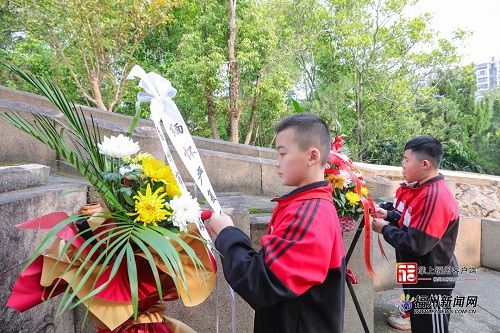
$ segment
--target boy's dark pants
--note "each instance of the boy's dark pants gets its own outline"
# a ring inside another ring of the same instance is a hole
[[[404,288],[405,294],[410,294],[410,300],[413,296],[415,300],[410,311],[410,318],[412,333],[448,333],[448,328],[450,319],[451,307],[447,306],[445,300],[451,298],[452,290],[413,289],[408,289]],[[417,304],[416,301],[424,299],[430,300],[428,306],[422,306],[423,302]],[[418,313],[414,313],[416,309]]]

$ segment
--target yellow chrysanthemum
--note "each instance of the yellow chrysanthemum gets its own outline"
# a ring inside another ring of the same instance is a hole
[[[367,195],[369,191],[368,190],[366,187],[361,187],[361,193],[365,196]]]
[[[169,173],[165,174],[165,178],[163,181],[165,184],[165,188],[167,193],[170,198],[174,198],[176,196],[181,196],[182,194],[174,175],[173,174],[169,166],[167,166]]]
[[[360,200],[360,197],[354,192],[350,191],[345,194],[345,196],[346,198],[352,206],[353,206],[357,205]]]
[[[128,213],[128,215],[133,216],[138,215],[134,221],[135,222],[143,222],[145,226],[148,224],[158,225],[157,222],[166,220],[172,213],[166,209],[168,206],[163,198],[167,193],[159,194],[164,190],[161,188],[157,189],[153,194],[152,192],[150,184],[147,185],[146,193],[144,194],[140,192],[132,198],[136,199],[135,204],[135,213]]]
[[[162,182],[165,184],[165,188],[167,195],[171,198],[177,195],[180,196],[182,193],[172,172],[170,167],[166,165],[163,161],[159,161],[155,159],[152,155],[145,153],[140,153],[133,159],[133,163],[137,164],[142,171],[144,176],[150,178],[154,182]]]
[[[326,178],[329,183],[331,183],[334,188],[343,188],[345,183],[345,179],[342,177],[332,174],[328,176]]]
[[[148,154],[144,154],[140,157],[141,161],[140,167],[145,177],[147,177],[156,182],[165,180],[171,172],[170,168],[162,161],[158,161],[152,156]]]

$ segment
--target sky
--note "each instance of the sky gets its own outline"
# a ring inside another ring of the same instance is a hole
[[[459,48],[459,52],[464,55],[462,64],[486,62],[491,60],[491,57],[497,55],[500,60],[500,0],[420,0],[416,5],[411,7],[409,13],[416,14],[427,12],[431,13],[433,17],[431,27],[435,30],[440,32],[439,37],[447,38],[451,38],[451,32],[458,28],[472,31],[473,35],[467,38],[463,48]]]

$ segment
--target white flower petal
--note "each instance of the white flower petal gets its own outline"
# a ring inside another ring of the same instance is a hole
[[[99,152],[105,155],[115,158],[122,158],[129,157],[133,154],[137,153],[140,149],[139,145],[130,138],[121,134],[117,137],[113,136],[109,137],[109,138],[105,136],[101,144],[98,144]]]
[[[167,219],[170,221],[182,231],[188,231],[187,224],[190,222],[195,222],[199,218],[201,214],[201,210],[199,205],[197,201],[188,194],[185,194],[181,196],[176,196],[170,200],[169,205],[173,210],[172,215]]]
[[[133,163],[130,164],[125,166],[121,166],[119,169],[119,173],[122,177],[126,174],[137,169],[139,169],[138,166]],[[131,180],[136,180],[139,178],[135,175],[130,175],[126,177]]]

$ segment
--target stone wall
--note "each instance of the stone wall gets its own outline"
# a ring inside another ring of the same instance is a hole
[[[241,192],[260,195],[282,195],[290,190],[280,185],[280,180],[275,171],[274,158],[276,154],[275,150],[217,140],[200,138],[195,136],[193,138],[208,175],[216,192]],[[59,161],[57,155],[50,149],[40,142],[0,119],[0,131],[3,135],[3,141],[0,147],[0,162],[13,164],[20,163],[37,163],[50,166],[52,172],[58,172],[76,174],[74,169]],[[29,120],[33,118],[31,112],[51,115],[64,122],[63,116],[52,108],[46,99],[36,95],[5,88],[0,86],[0,112],[6,112],[14,110]],[[99,128],[102,137],[127,133],[131,117],[86,107],[82,110],[87,116],[91,115]],[[133,134],[133,139],[139,143],[143,152],[147,152],[160,159],[165,157],[154,127],[152,121],[141,119]],[[170,146],[174,159],[184,181],[189,182],[193,180],[182,163],[174,148]]]
[[[216,192],[241,192],[254,195],[279,196],[290,191],[290,187],[283,187],[276,173],[274,159],[277,153],[272,149],[197,137],[193,137],[209,177]],[[452,189],[459,204],[460,212],[463,216],[500,219],[500,177],[488,175],[443,170],[442,173],[454,184]],[[3,135],[2,145],[0,145],[0,162],[27,163],[37,163],[51,166],[51,172],[59,171],[70,173],[75,171],[56,160],[57,156],[49,149],[37,141],[3,121],[0,121],[0,131]],[[30,118],[30,112],[37,112],[54,115],[58,114],[46,98],[37,95],[10,89],[0,86],[0,112],[15,110]],[[374,198],[392,195],[403,180],[400,167],[356,163],[370,181],[377,184],[376,191],[383,190],[374,194]],[[130,117],[83,106],[84,113],[93,117],[98,124],[102,135],[126,133],[132,117]],[[140,119],[133,138],[139,142],[143,151],[149,152],[157,158],[162,158],[163,153],[151,120]],[[173,152],[174,158],[184,180],[188,182],[192,180],[177,154]],[[393,185],[392,189],[386,184],[388,179]]]
[[[477,216],[489,218],[500,219],[500,190],[497,179],[489,184],[481,185],[475,184],[461,183],[456,185],[456,198],[460,205],[461,213],[468,216]]]
[[[462,216],[483,218],[500,219],[500,177],[498,176],[456,171],[443,170],[439,171],[445,176],[451,189],[455,195]],[[364,172],[366,176],[374,176],[386,178],[393,183],[393,193],[404,180],[402,176],[401,167],[397,167],[382,165],[376,165],[361,163],[355,163]]]
[[[54,332],[77,333],[74,327],[81,323],[76,320],[72,311],[67,311],[56,317],[56,310],[59,303],[58,300],[52,300],[45,305],[36,306],[22,313],[5,306],[13,287],[14,283],[37,247],[45,236],[44,232],[40,230],[22,229],[15,228],[15,225],[55,211],[64,212],[70,215],[76,214],[81,206],[86,205],[86,186],[65,182],[53,182],[42,186],[26,188],[13,192],[0,193],[0,265],[2,269],[0,274],[2,281],[0,285],[0,332],[4,333],[33,332],[56,333]],[[22,204],[19,203],[22,197]]]

